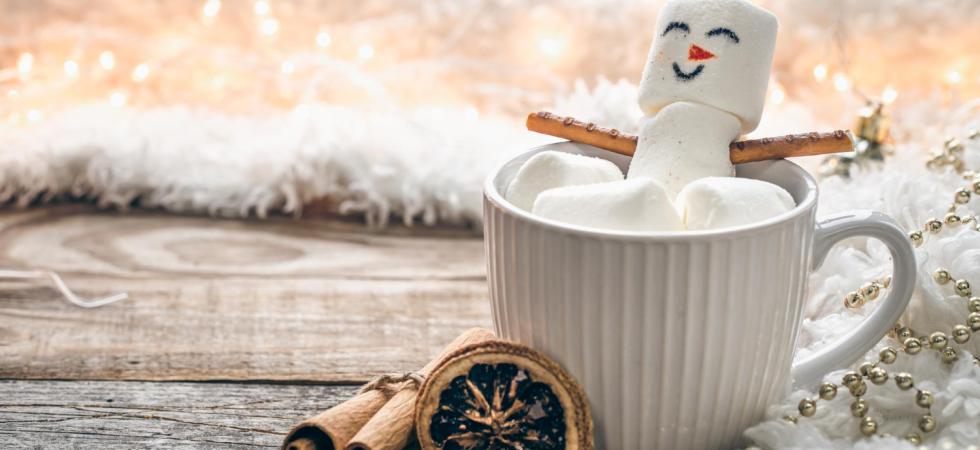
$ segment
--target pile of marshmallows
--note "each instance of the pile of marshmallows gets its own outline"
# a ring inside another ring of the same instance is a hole
[[[541,152],[526,160],[504,194],[511,203],[534,214],[557,221],[598,229],[636,232],[698,230],[735,227],[761,221],[792,209],[796,203],[785,189],[764,181],[734,177],[734,168],[730,160],[729,144],[741,134],[755,130],[761,117],[776,39],[777,21],[773,14],[744,0],[670,0],[660,12],[655,35],[641,81],[639,103],[644,114],[636,152],[625,177],[615,164],[603,159],[552,151]]]

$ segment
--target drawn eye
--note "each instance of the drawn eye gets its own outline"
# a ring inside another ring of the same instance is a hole
[[[738,35],[731,30],[723,27],[719,27],[711,30],[706,33],[706,37],[711,37],[721,35],[726,37],[736,44],[740,42]]]
[[[662,34],[664,36],[671,31],[675,30],[680,30],[684,32],[690,32],[690,28],[686,23],[680,22],[670,22]]]

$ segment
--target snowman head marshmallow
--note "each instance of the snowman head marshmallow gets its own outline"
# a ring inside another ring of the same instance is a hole
[[[739,118],[743,134],[755,129],[761,117],[772,61],[778,24],[773,14],[745,0],[669,0],[659,13],[652,45],[641,80],[639,102],[644,113],[651,117],[670,103],[682,101],[704,104],[727,112]]]

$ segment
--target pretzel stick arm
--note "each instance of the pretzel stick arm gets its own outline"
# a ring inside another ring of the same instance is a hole
[[[853,151],[853,139],[849,131],[837,130],[829,133],[805,133],[734,142],[730,145],[731,161],[735,164],[800,156],[808,156]],[[631,156],[635,153],[638,140],[637,136],[626,134],[614,129],[600,127],[593,123],[585,123],[570,117],[562,117],[546,112],[537,112],[529,115],[526,123],[528,130],[590,145],[624,155]]]

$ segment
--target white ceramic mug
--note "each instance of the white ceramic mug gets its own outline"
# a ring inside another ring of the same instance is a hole
[[[794,210],[763,222],[726,230],[682,233],[634,233],[601,231],[560,223],[531,215],[506,201],[502,193],[522,163],[539,151],[554,150],[596,156],[615,162],[625,171],[629,158],[582,144],[564,142],[536,148],[505,163],[488,177],[484,193],[485,231],[493,321],[497,336],[527,344],[553,357],[581,382],[589,398],[596,424],[596,445],[602,449],[632,449],[729,448],[738,444],[742,431],[762,418],[766,406],[778,400],[792,378],[799,384],[813,385],[826,372],[851,364],[887,333],[905,309],[915,283],[914,254],[905,233],[888,217],[874,212],[856,212],[816,221],[817,184],[802,168],[785,160],[738,165],[738,175],[772,182],[785,188],[798,203]],[[808,276],[836,242],[855,235],[878,238],[890,249],[894,268],[890,291],[864,323],[836,342],[803,361],[793,361],[805,300]]]

